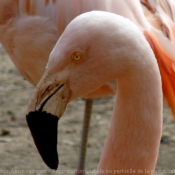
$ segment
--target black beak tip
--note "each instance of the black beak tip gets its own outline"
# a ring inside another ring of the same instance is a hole
[[[47,162],[45,161],[46,164],[50,169],[57,170],[58,166],[58,161],[55,161],[51,160],[53,161],[49,160],[51,161],[48,160]]]
[[[57,144],[57,133],[58,117],[48,113],[40,111],[36,111],[34,112],[30,112],[26,117],[27,123],[31,132],[33,139],[38,150],[43,160],[49,168],[54,169],[56,170],[58,167],[59,159],[58,161]]]

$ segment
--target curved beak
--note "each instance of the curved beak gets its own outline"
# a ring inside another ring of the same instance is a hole
[[[59,161],[58,157],[57,148],[57,133],[58,121],[59,119],[62,115],[64,111],[69,100],[70,95],[70,91],[69,84],[67,80],[55,81],[55,78],[52,76],[45,76],[45,77],[41,79],[28,106],[28,109],[26,119],[35,144],[43,160],[46,164],[46,165],[52,169],[57,169]]]
[[[34,111],[36,112],[30,112],[27,116],[27,122],[32,135],[33,139],[38,150],[43,160],[49,168],[54,169],[56,170],[58,166],[59,160],[58,161],[57,144],[57,131],[58,117],[54,116],[51,114],[44,112],[38,111]]]

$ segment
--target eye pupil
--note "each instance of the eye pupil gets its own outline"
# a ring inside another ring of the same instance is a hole
[[[83,56],[79,53],[74,53],[73,56],[74,61],[81,61],[82,57]]]
[[[80,59],[80,57],[81,56],[77,55],[75,57],[76,60]]]

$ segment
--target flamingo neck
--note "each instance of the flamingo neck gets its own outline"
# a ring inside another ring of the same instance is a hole
[[[128,79],[122,80],[118,80],[118,88],[116,97],[115,102],[113,115],[112,117],[108,135],[105,143],[99,164],[98,168],[99,172],[98,175],[119,174],[143,174],[147,175],[152,174],[155,168],[157,160],[160,141],[161,136],[162,116],[162,99],[161,84],[159,76],[153,75],[158,73],[156,72],[152,72],[146,69],[143,76],[141,72],[134,76],[130,75]]]

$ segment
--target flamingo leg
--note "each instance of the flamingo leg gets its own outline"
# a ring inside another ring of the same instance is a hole
[[[83,121],[82,134],[80,150],[78,164],[77,172],[76,175],[85,175],[85,170],[84,172],[85,166],[86,151],[88,138],[89,127],[91,116],[93,101],[93,99],[86,99],[85,104],[84,120]]]

